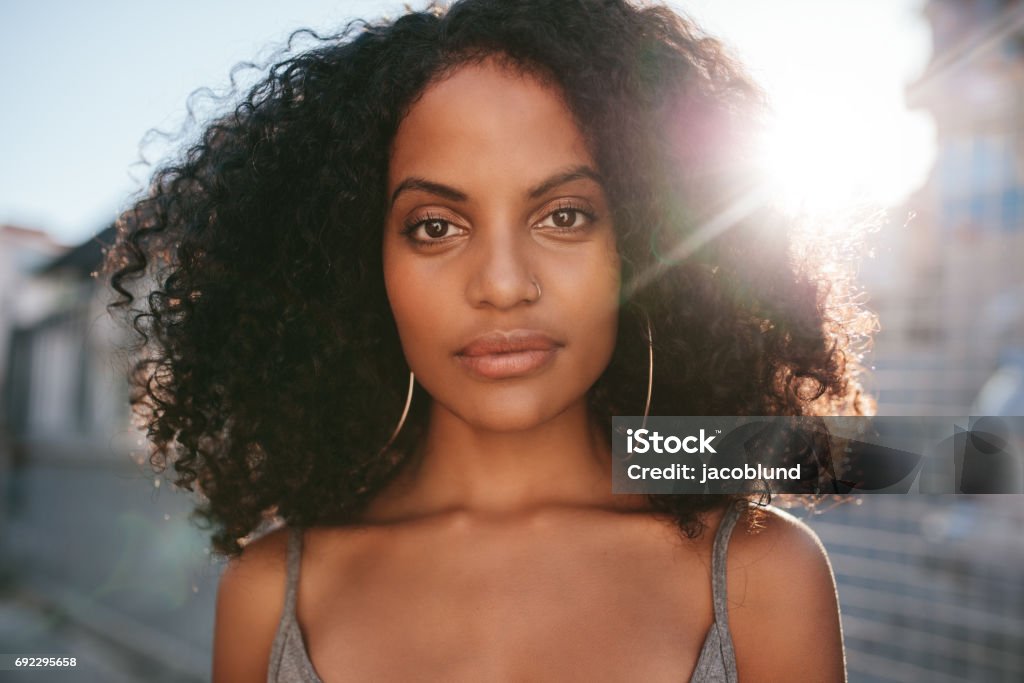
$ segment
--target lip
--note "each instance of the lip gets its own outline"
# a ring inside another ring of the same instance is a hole
[[[505,379],[524,376],[535,372],[550,363],[563,345],[545,333],[533,330],[516,330],[507,332],[501,331],[491,332],[476,338],[455,353],[455,357],[462,365],[473,373],[487,379]]]

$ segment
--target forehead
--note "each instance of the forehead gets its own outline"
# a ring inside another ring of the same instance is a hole
[[[538,77],[487,59],[483,63],[462,65],[447,77],[429,86],[411,108],[399,127],[392,148],[389,178],[390,188],[409,175],[426,177],[441,182],[472,178],[507,183],[545,176],[551,169],[594,164],[582,133],[559,91]]]

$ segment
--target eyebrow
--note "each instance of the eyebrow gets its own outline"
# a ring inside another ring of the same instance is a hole
[[[392,207],[400,194],[407,191],[420,190],[452,201],[463,202],[469,197],[465,193],[453,187],[419,177],[410,177],[403,180],[396,188],[392,194],[390,202]],[[527,194],[529,198],[535,199],[566,183],[581,179],[589,179],[603,186],[603,182],[599,174],[592,168],[586,165],[581,165],[553,175],[529,190]]]
[[[568,170],[554,175],[540,183],[528,192],[528,196],[532,199],[536,199],[559,186],[575,180],[584,179],[590,179],[603,187],[603,182],[599,174],[593,169],[586,165],[581,165]]]
[[[403,192],[407,191],[418,190],[430,193],[452,201],[461,202],[467,200],[467,194],[449,186],[417,177],[409,177],[402,181],[396,188],[391,197],[391,206],[393,206],[399,195]]]

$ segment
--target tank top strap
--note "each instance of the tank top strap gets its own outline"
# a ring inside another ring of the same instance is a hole
[[[714,615],[716,625],[719,630],[728,632],[727,585],[726,569],[728,545],[735,526],[746,506],[736,502],[727,508],[717,531],[712,550],[712,592]]]
[[[288,534],[286,565],[286,590],[284,608],[283,612],[285,616],[294,619],[302,553],[303,529],[299,528],[290,528]]]
[[[298,680],[294,677],[295,659],[301,660],[304,654],[297,654],[297,648],[303,648],[301,632],[298,626],[296,611],[297,592],[302,550],[303,530],[299,528],[289,528],[287,532],[285,598],[278,626],[271,649],[267,680],[274,683],[286,680]],[[310,675],[301,680],[318,680]]]

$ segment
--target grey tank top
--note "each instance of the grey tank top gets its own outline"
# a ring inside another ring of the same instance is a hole
[[[689,683],[737,683],[736,660],[728,624],[726,592],[726,556],[730,537],[743,508],[738,505],[728,507],[717,532],[712,549],[712,584],[714,619],[705,639]],[[268,671],[268,683],[322,683],[310,660],[296,616],[296,598],[300,569],[302,529],[292,529],[289,533],[287,552],[287,578],[284,608],[272,647]]]

